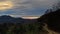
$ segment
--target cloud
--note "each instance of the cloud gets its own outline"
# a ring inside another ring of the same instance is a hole
[[[8,0],[12,2],[13,2],[14,6],[13,8],[4,12],[5,11],[0,11],[1,12],[6,14],[7,11],[8,13],[11,12],[13,12],[9,14],[18,15],[37,15],[35,16],[40,15],[42,15],[46,9],[51,8],[53,4],[55,4],[59,1],[57,0]]]
[[[39,8],[39,7],[44,7],[45,8],[51,7],[54,3],[57,3],[58,0],[7,0],[13,2],[14,5],[13,10],[27,10],[27,9],[31,9],[31,8]],[[0,0],[1,2],[2,0]],[[4,1],[4,0],[3,1]]]
[[[58,0],[18,0],[13,2],[15,2],[15,5],[14,10],[19,10],[23,11],[30,10],[37,8],[48,8],[52,7],[53,4],[58,2],[56,1]]]
[[[22,9],[20,10],[27,9],[36,8],[43,7],[47,7],[45,8],[50,7],[53,5],[53,4],[57,2],[57,0],[15,0],[17,1],[13,1],[15,5],[15,9]]]

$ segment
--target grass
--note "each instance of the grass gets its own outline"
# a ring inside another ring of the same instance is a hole
[[[5,27],[4,24],[0,25],[1,30],[1,34],[4,34],[2,33],[7,34],[41,34],[42,32],[40,28],[40,24],[38,23],[34,23],[30,24],[23,24],[25,25],[21,24],[15,24],[13,25],[5,24]],[[11,24],[12,24],[12,23],[11,22]],[[7,25],[7,26],[6,27],[6,25]],[[2,28],[3,28],[3,29],[2,30]],[[8,29],[5,29],[6,28]]]

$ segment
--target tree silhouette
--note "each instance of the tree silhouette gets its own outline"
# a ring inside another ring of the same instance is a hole
[[[52,5],[52,10],[55,11],[58,9],[60,9],[60,1],[58,1],[58,2]]]

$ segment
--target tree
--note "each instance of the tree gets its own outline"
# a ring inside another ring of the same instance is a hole
[[[47,9],[45,13],[46,14],[54,11],[51,9]]]
[[[55,10],[60,9],[60,1],[58,1],[58,2],[52,5],[52,10],[57,11]]]

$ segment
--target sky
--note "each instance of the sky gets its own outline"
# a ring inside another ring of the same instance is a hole
[[[40,16],[44,14],[46,10],[52,8],[52,5],[56,4],[59,0],[0,0],[0,15],[10,15],[15,17],[26,16]]]

